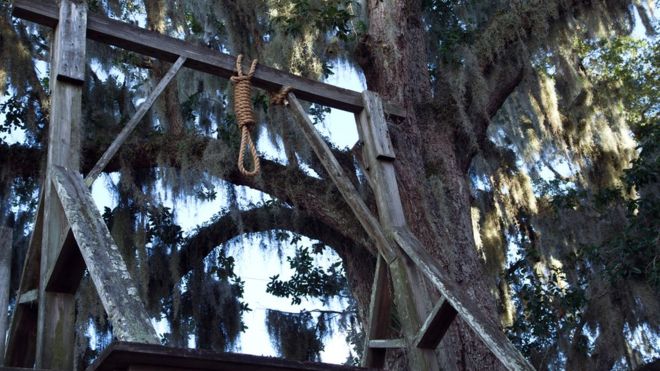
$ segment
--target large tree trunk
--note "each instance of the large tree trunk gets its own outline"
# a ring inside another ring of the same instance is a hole
[[[427,63],[425,32],[421,16],[421,1],[372,0],[368,2],[369,30],[358,58],[364,70],[369,89],[377,92],[385,99],[402,105],[407,111],[407,119],[390,122],[390,132],[396,151],[397,158],[396,165],[399,185],[408,223],[415,234],[448,273],[451,278],[489,314],[496,318],[497,310],[495,300],[488,290],[493,284],[485,280],[484,267],[475,247],[470,210],[470,193],[465,164],[461,162],[463,146],[456,141],[457,116],[442,115],[434,109]],[[498,369],[503,367],[462,320],[456,320],[439,347],[438,360],[443,370],[475,370]]]

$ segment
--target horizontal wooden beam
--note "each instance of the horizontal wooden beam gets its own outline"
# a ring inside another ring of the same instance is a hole
[[[38,291],[37,289],[34,289],[27,291],[20,294],[18,298],[18,304],[23,305],[35,305],[38,300]]]
[[[396,349],[405,348],[406,344],[404,339],[374,339],[370,340],[368,344],[369,348],[384,349]]]
[[[446,333],[449,327],[457,315],[456,311],[447,300],[443,296],[438,302],[433,309],[422,326],[415,341],[415,346],[419,348],[432,349],[436,348]]]
[[[129,273],[117,246],[114,242],[91,196],[80,175],[62,167],[53,166],[52,173],[54,186],[69,224],[100,299],[113,327],[113,335],[120,340],[150,343],[159,343],[158,337],[142,302],[138,294],[138,290]]]
[[[185,67],[227,78],[234,74],[236,58],[205,47],[144,29],[119,21],[93,14],[88,14],[87,35],[90,39],[173,63],[180,57],[187,58]],[[361,93],[298,76],[259,64],[252,81],[254,86],[270,91],[277,91],[284,86],[291,86],[296,95],[307,101],[356,113],[363,109]],[[58,22],[58,9],[56,5],[36,0],[14,0],[13,16],[54,28]],[[406,113],[401,107],[391,104],[385,104],[386,111],[391,115],[404,117]]]
[[[191,370],[202,371],[267,371],[376,371],[378,370],[341,365],[320,363],[305,361],[296,361],[279,358],[222,352],[217,352],[201,349],[176,348],[158,345],[118,342],[109,345],[86,370],[91,371],[106,371],[127,370],[154,371],[158,370],[177,371],[187,371]]]

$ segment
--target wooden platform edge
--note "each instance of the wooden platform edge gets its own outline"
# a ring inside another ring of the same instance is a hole
[[[280,371],[373,371],[377,369],[313,362],[306,362],[287,360],[279,358],[236,353],[218,352],[207,350],[168,347],[160,345],[125,342],[115,342],[105,349],[92,365],[88,366],[87,371],[115,371],[126,370],[132,365],[138,365],[155,370],[159,367],[167,367],[167,370],[199,370],[232,371],[236,370],[247,371],[267,370]]]

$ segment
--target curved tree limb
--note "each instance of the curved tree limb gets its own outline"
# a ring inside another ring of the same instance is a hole
[[[366,244],[370,243],[368,236],[363,232],[357,235],[347,234],[345,230],[335,230],[328,227],[315,218],[288,207],[276,205],[269,205],[243,211],[235,215],[231,210],[212,223],[198,229],[194,234],[186,239],[177,256],[171,259],[177,262],[176,277],[165,277],[159,276],[159,272],[152,272],[149,284],[149,290],[157,290],[160,298],[170,294],[174,283],[187,273],[199,265],[202,260],[215,248],[243,234],[266,232],[274,230],[285,230],[301,234],[330,246],[341,256],[345,257],[348,250],[353,254],[355,249],[367,250]],[[154,265],[159,257],[155,255],[150,258],[150,265]]]

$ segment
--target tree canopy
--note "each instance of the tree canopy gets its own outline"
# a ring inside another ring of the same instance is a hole
[[[365,79],[368,88],[405,108],[407,117],[389,121],[404,208],[414,232],[452,277],[477,299],[537,369],[625,370],[656,362],[660,359],[659,175],[660,51],[656,14],[660,8],[651,0],[541,1],[467,0],[254,0],[88,0],[88,10],[233,55],[243,54],[264,64],[315,80],[325,80],[341,66],[348,66]],[[302,298],[350,297],[350,305],[340,317],[356,358],[360,358],[375,264],[366,235],[285,110],[269,103],[268,91],[255,90],[252,99],[258,122],[253,134],[281,155],[262,152],[262,174],[253,178],[240,175],[235,164],[240,142],[229,81],[183,68],[107,168],[117,206],[103,214],[152,316],[166,318],[171,330],[162,340],[166,345],[185,346],[192,335],[198,347],[229,351],[246,324],[241,317],[251,306],[242,297],[245,282],[236,273],[230,245],[244,236],[260,236],[266,249],[296,244],[295,254],[285,260],[295,274],[287,280],[272,276],[267,292],[299,303]],[[49,58],[51,31],[11,17],[12,1],[0,2],[0,171],[0,224],[15,228],[12,292],[16,291],[44,172],[49,107]],[[170,65],[122,49],[89,41],[83,101],[82,172],[87,173]],[[267,316],[269,332],[282,357],[317,361],[333,314],[271,312]],[[78,363],[81,367],[96,355],[90,344],[107,344],[112,334],[91,282],[85,281],[77,294]],[[446,369],[474,369],[498,364],[481,356],[487,352],[461,323],[454,325],[438,351],[438,362]],[[224,207],[202,226],[184,233],[175,210],[162,203],[160,192],[167,192],[181,203],[223,198]],[[332,149],[369,206],[376,206],[358,146]],[[331,248],[341,259],[329,267],[315,266],[313,256]],[[305,107],[319,128],[330,113],[327,107],[309,104]],[[397,352],[389,352],[390,367],[403,365]],[[259,202],[245,202],[243,192],[259,192]],[[395,313],[390,332],[401,332]],[[89,323],[96,329],[96,339],[89,339]]]

